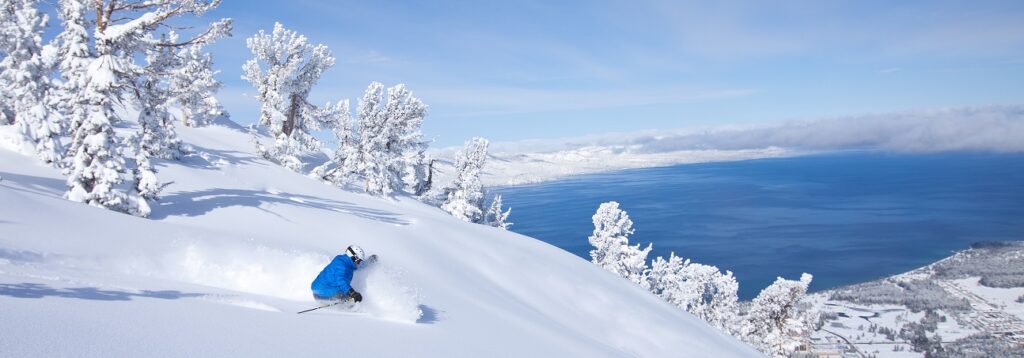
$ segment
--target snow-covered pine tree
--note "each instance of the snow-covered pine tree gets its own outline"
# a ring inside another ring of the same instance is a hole
[[[85,89],[84,98],[90,104],[88,116],[74,132],[71,143],[70,164],[66,170],[68,191],[64,196],[70,200],[108,209],[129,212],[132,205],[127,193],[120,187],[124,180],[122,176],[126,171],[121,149],[117,142],[111,121],[114,116],[112,102],[116,84],[112,55],[96,58],[89,68],[90,79]]]
[[[161,0],[141,1],[97,0],[88,4],[95,13],[95,43],[97,56],[110,58],[101,62],[109,63],[108,70],[114,74],[115,90],[132,89],[141,76],[158,77],[167,77],[169,70],[177,61],[171,60],[148,63],[145,67],[137,65],[134,60],[141,55],[146,56],[160,48],[183,48],[195,45],[205,45],[221,37],[229,35],[232,21],[228,19],[222,19],[209,25],[205,31],[184,41],[167,41],[170,37],[176,38],[173,32],[158,34],[159,29],[174,28],[168,23],[171,19],[188,14],[199,16],[219,5],[221,0]],[[117,97],[122,93],[114,92]],[[139,106],[147,106],[145,102]]]
[[[3,33],[2,50],[4,56],[0,63],[0,89],[4,94],[5,108],[0,109],[8,120],[18,125],[19,131],[27,142],[31,145],[41,161],[58,165],[64,155],[60,140],[62,132],[60,113],[50,110],[51,99],[50,68],[44,59],[42,39],[42,33],[48,20],[47,16],[38,10],[38,0],[9,0],[3,2],[0,26]]]
[[[85,0],[59,0],[59,12],[63,27],[62,32],[55,38],[58,48],[58,57],[61,61],[57,64],[62,82],[55,96],[57,107],[65,118],[65,132],[73,137],[75,129],[79,128],[88,116],[85,94],[88,77],[88,68],[92,60],[93,56],[89,46],[88,23],[85,16],[86,8]],[[70,155],[64,155],[69,159]]]
[[[383,85],[378,82],[371,82],[358,103],[355,120],[351,124],[352,132],[346,133],[341,128],[335,131],[337,135],[341,129],[343,136],[347,134],[351,140],[339,141],[338,153],[336,164],[341,166],[341,175],[351,181],[364,180],[364,190],[370,187],[370,179],[366,177],[366,173],[380,171],[379,168],[372,167],[381,161],[377,159],[380,154],[376,149],[376,139],[379,135],[385,122],[382,108],[383,96]]]
[[[722,274],[717,267],[687,261],[680,269],[679,274],[680,282],[674,304],[724,331],[728,331],[735,320],[738,298],[738,283],[729,270]]]
[[[803,273],[799,281],[784,279],[780,277],[773,283],[759,293],[757,297],[752,301],[741,331],[741,338],[760,350],[764,353],[776,357],[788,357],[799,347],[808,343],[808,337],[812,328],[809,315],[798,308],[798,304],[804,296],[812,279],[811,274]]]
[[[207,125],[217,118],[229,116],[216,97],[216,93],[221,89],[222,83],[213,77],[220,72],[212,69],[213,59],[211,54],[203,51],[205,44],[195,44],[180,50],[177,55],[180,63],[172,72],[170,77],[169,90],[173,102],[182,113],[181,121],[184,125],[192,127]]]
[[[345,181],[363,180],[365,192],[385,196],[393,192],[405,189],[417,195],[422,194],[428,186],[430,164],[425,155],[427,144],[423,139],[420,128],[426,113],[426,106],[402,84],[387,89],[387,96],[385,100],[383,84],[372,81],[359,102],[355,123],[350,124],[338,122],[344,127],[334,130],[340,146],[331,161],[316,170],[316,176],[320,174],[345,177]],[[323,177],[329,181],[339,180]]]
[[[148,154],[144,151],[140,151],[136,153],[135,162],[135,166],[132,171],[134,181],[133,188],[140,198],[135,200],[136,206],[132,214],[143,217],[148,217],[151,212],[148,202],[159,200],[159,195],[166,184],[161,184],[156,175],[156,171],[152,166],[149,160]]]
[[[151,33],[146,35],[145,41],[139,47],[138,51],[145,55],[146,62],[144,66],[127,75],[135,80],[134,88],[135,102],[139,110],[140,140],[140,149],[145,151],[148,158],[178,159],[182,153],[181,142],[176,135],[170,111],[171,105],[177,105],[183,114],[183,118],[208,109],[198,108],[193,98],[199,96],[208,96],[207,100],[217,103],[214,95],[206,86],[216,87],[217,83],[212,77],[213,73],[208,67],[212,60],[208,54],[204,57],[200,51],[205,46],[222,37],[230,36],[231,20],[224,19],[212,24],[207,31],[182,42],[178,34],[172,31],[155,36]],[[195,83],[185,85],[182,81],[191,81]]]
[[[722,274],[717,267],[690,262],[671,253],[668,260],[658,257],[652,261],[650,273],[647,277],[650,287],[650,291],[670,303],[702,319],[721,330],[731,333],[738,307],[737,302],[738,283],[729,270]]]
[[[446,189],[446,199],[441,206],[443,210],[462,220],[475,223],[481,223],[484,217],[483,204],[484,197],[482,181],[480,177],[486,160],[489,141],[483,138],[474,138],[467,142],[464,149],[456,154],[455,170],[456,175],[452,182]]]
[[[333,66],[335,61],[326,46],[309,44],[305,36],[284,28],[280,23],[275,23],[273,31],[269,34],[262,31],[247,40],[247,45],[255,57],[243,65],[243,78],[257,88],[257,98],[261,103],[260,124],[267,127],[274,140],[273,146],[262,151],[261,155],[295,171],[301,171],[303,164],[299,156],[307,152],[320,149],[321,143],[309,132],[320,129],[324,120],[322,111],[308,101],[308,95],[324,71]],[[261,64],[266,66],[265,72]]]
[[[163,73],[162,69],[139,66],[135,62],[139,55],[149,55],[155,47],[180,47],[211,41],[229,32],[231,22],[228,18],[211,24],[206,31],[184,42],[172,43],[156,40],[155,32],[170,27],[167,23],[170,19],[187,14],[200,15],[220,4],[219,0],[163,0],[141,1],[97,0],[85,4],[95,17],[92,21],[96,56],[90,61],[84,81],[84,90],[80,92],[82,101],[73,104],[86,113],[79,127],[70,129],[73,134],[68,152],[72,157],[70,166],[66,170],[69,188],[66,198],[93,205],[140,215],[147,215],[146,204],[141,191],[136,195],[128,195],[126,188],[121,188],[127,170],[124,156],[127,151],[121,148],[113,130],[113,124],[119,120],[113,106],[115,102],[134,101],[146,118],[158,117],[166,103],[155,99],[161,91],[153,90],[162,86],[145,77],[153,77]],[[142,150],[137,150],[134,171],[137,178],[153,174],[148,168],[148,156],[138,156]],[[156,133],[155,126],[141,126],[144,133],[140,136]],[[146,187],[138,178],[134,189]],[[77,3],[69,1],[66,8],[70,11]],[[164,137],[154,143],[167,143]],[[162,131],[157,136],[174,132]]]
[[[688,264],[688,260],[684,261],[681,257],[677,256],[672,252],[667,260],[660,256],[652,260],[650,270],[647,279],[649,283],[649,290],[667,302],[678,306],[678,303],[683,301],[681,294],[680,288],[682,281],[680,273],[684,265]]]
[[[423,164],[415,166],[415,170],[416,184],[413,189],[413,193],[414,195],[423,197],[433,188],[433,180],[434,166],[436,159],[429,157],[425,157],[422,161],[425,165]]]
[[[388,101],[385,108],[385,114],[388,128],[385,146],[389,154],[390,160],[388,171],[396,180],[391,180],[392,186],[388,191],[395,191],[403,189],[416,190],[426,178],[426,172],[424,168],[428,165],[425,154],[428,144],[423,138],[421,130],[422,123],[427,113],[427,107],[420,99],[416,98],[405,84],[399,84],[388,89]]]
[[[649,288],[649,283],[647,277],[649,270],[646,263],[646,259],[652,248],[650,244],[645,248],[641,249],[639,244],[630,247],[628,238],[633,232],[632,223],[627,213],[619,208],[619,203],[612,201],[601,204],[593,217],[594,230],[588,241],[595,249],[590,251],[593,263],[645,288]]]
[[[177,159],[182,155],[181,142],[176,134],[168,107],[170,100],[170,94],[163,79],[167,76],[170,69],[174,67],[177,60],[171,46],[150,46],[145,49],[146,66],[140,70],[141,74],[135,76],[134,91],[139,112],[138,118],[139,130],[136,140],[137,149],[144,157],[146,162],[151,158]],[[168,45],[176,43],[178,39],[177,34],[171,32],[160,39],[158,43]]]
[[[17,17],[17,2],[4,0],[0,5],[0,40],[0,58],[4,58],[8,57],[10,52],[14,49],[19,31],[16,30]],[[4,79],[0,78],[0,125],[10,125],[14,123],[14,117],[13,98],[10,93],[6,89],[7,85]]]
[[[337,102],[334,106],[328,105],[324,107],[324,116],[327,120],[326,126],[330,127],[335,137],[337,146],[328,161],[310,171],[310,176],[320,179],[338,186],[343,186],[349,183],[352,178],[345,170],[344,166],[347,156],[353,155],[353,148],[356,144],[356,139],[354,135],[354,125],[350,113],[349,100],[343,100]]]
[[[487,225],[499,228],[507,231],[509,227],[513,225],[513,223],[507,220],[512,208],[505,210],[502,207],[502,199],[501,195],[495,195],[491,204],[485,215],[484,222]]]

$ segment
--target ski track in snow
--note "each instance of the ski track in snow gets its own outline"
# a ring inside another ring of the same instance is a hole
[[[313,278],[334,256],[316,253],[284,250],[251,243],[214,244],[206,242],[195,241],[187,244],[178,243],[161,260],[149,260],[142,255],[107,258],[100,260],[88,260],[58,261],[53,264],[76,270],[111,271],[129,275],[140,275],[226,289],[230,290],[303,302],[311,301],[309,282],[303,278]],[[385,263],[379,262],[356,271],[352,285],[368,299],[357,310],[372,316],[395,321],[413,323],[420,319],[422,313],[415,289],[403,281],[401,271]],[[13,264],[18,261],[28,265],[44,262],[44,258],[55,256],[28,251],[4,251],[0,252],[0,264]],[[221,295],[203,295],[203,299],[214,302],[274,312],[282,311],[266,303]],[[62,280],[60,276],[30,275],[24,277],[52,281]],[[97,285],[93,283],[68,281],[65,284]],[[129,291],[133,289],[118,288]]]

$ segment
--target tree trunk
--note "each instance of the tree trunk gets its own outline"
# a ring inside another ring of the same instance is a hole
[[[284,134],[290,137],[295,127],[299,103],[299,97],[295,94],[291,94],[291,102],[287,117],[282,129]]]
[[[433,180],[433,176],[435,159],[430,159],[427,170],[427,176],[426,180],[422,183],[420,183],[420,188],[418,188],[416,195],[422,195],[431,189]]]
[[[0,108],[0,125],[12,125],[16,123],[16,115],[12,108]]]

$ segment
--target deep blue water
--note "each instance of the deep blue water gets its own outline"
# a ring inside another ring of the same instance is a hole
[[[978,154],[902,155],[860,152],[800,157],[686,165],[580,176],[542,184],[495,188],[512,211],[513,231],[543,240],[589,260],[587,237],[594,230],[590,218],[601,202],[617,200],[635,223],[631,243],[654,243],[651,258],[674,251],[677,255],[734,272],[740,284],[740,299],[749,299],[779,276],[795,279],[804,271],[814,275],[812,291],[866,281],[923,266],[980,240],[1024,240],[1024,155]]]

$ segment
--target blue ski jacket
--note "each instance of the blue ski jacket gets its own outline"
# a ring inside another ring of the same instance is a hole
[[[348,293],[353,275],[357,267],[351,258],[346,255],[338,255],[322,270],[311,284],[311,288],[314,295],[325,298],[330,298],[340,294],[344,295]]]

